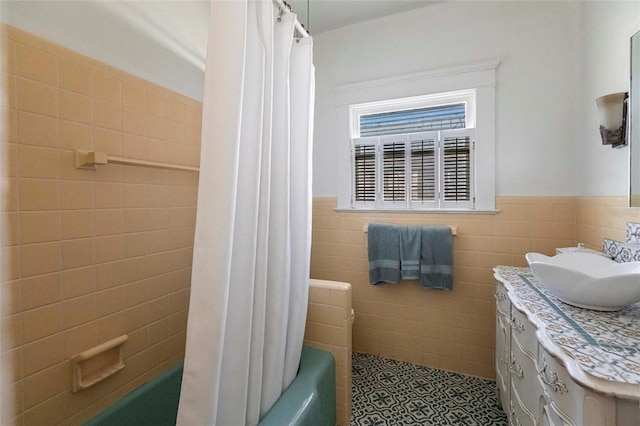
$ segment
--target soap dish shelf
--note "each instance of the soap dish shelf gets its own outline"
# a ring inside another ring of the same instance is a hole
[[[73,374],[72,393],[75,393],[91,387],[122,370],[125,366],[124,361],[124,344],[128,339],[128,335],[122,335],[106,342],[75,355],[71,358],[71,362]]]

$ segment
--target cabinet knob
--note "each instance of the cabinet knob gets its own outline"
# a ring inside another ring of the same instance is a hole
[[[522,380],[525,376],[522,366],[517,363],[515,357],[512,355],[510,366],[510,371],[517,377]]]
[[[520,320],[515,317],[515,314],[512,313],[511,321],[510,321],[512,329],[520,333],[524,333],[525,329],[524,323]]]

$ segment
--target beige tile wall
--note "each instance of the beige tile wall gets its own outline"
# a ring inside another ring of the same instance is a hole
[[[101,166],[95,171],[74,168],[74,149],[103,151],[111,155],[197,166],[199,162],[200,103],[3,24],[2,29],[2,237],[2,362],[3,368],[1,424],[33,425],[81,422],[183,357],[197,191],[197,173],[172,171],[117,165]],[[70,394],[70,356],[126,332],[130,336],[125,348],[126,369],[88,391]]]
[[[576,197],[497,197],[498,215],[444,214],[400,214],[335,212],[336,198],[315,198],[314,205],[312,259],[311,277],[352,283],[353,289],[353,305],[355,312],[355,322],[353,328],[353,350],[482,377],[494,378],[494,348],[495,334],[494,295],[495,287],[491,269],[498,264],[527,266],[523,255],[530,250],[553,255],[555,247],[575,245],[576,215]],[[371,222],[382,222],[409,225],[457,225],[459,234],[454,238],[454,291],[421,290],[417,281],[402,282],[398,285],[376,286],[368,284],[368,266],[364,225]]]
[[[605,238],[626,242],[626,234],[627,222],[631,222],[640,223],[640,209],[627,207],[628,203],[627,197],[616,197],[612,196],[606,197],[601,196],[599,197],[578,197],[577,202],[576,231],[576,241],[581,242],[595,249],[602,250],[602,239]]]
[[[333,352],[336,362],[336,405],[337,425],[342,426],[348,426],[351,418],[352,396],[351,377],[352,329],[352,287],[349,283],[310,279],[308,314],[307,315],[304,344],[313,347]]]

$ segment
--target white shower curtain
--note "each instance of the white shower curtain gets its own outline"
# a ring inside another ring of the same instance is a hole
[[[211,1],[211,21],[206,63],[201,160],[189,314],[184,371],[178,416],[178,425],[256,425],[295,377],[299,363],[306,319],[311,237],[311,144],[314,92],[314,75],[311,38],[294,40],[294,13],[285,13],[277,23],[278,10],[270,0]]]

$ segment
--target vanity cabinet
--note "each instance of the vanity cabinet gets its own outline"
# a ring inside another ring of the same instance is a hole
[[[640,426],[640,306],[627,308],[619,313],[603,313],[572,307],[559,301],[538,284],[528,268],[507,267],[501,266],[494,269],[496,281],[496,381],[498,400],[507,414],[511,425]]]

